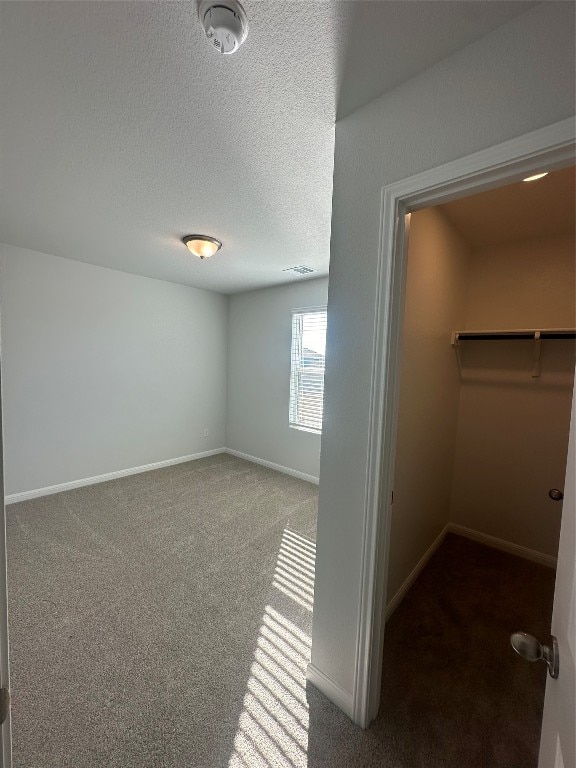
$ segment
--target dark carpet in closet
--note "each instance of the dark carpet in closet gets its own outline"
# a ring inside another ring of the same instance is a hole
[[[308,767],[329,766],[364,768],[536,768],[537,763],[546,673],[544,663],[528,663],[516,655],[509,644],[509,634],[519,629],[544,639],[549,631],[555,576],[554,570],[449,534],[387,624],[385,642],[381,707],[379,716],[366,732],[358,730],[336,709],[316,701],[321,695],[309,691],[310,714]]]
[[[516,630],[528,632],[545,642],[549,636],[555,576],[554,570],[453,535],[449,535],[388,623],[385,642],[382,717],[377,726],[396,744],[397,766],[436,766],[446,768],[536,768],[546,676],[545,663],[528,663],[515,654],[509,643],[509,635]]]

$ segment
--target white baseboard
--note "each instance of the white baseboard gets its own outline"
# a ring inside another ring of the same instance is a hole
[[[455,523],[449,523],[447,527],[448,531],[489,546],[523,558],[551,568],[556,568],[557,562],[557,558],[513,543],[478,531],[466,527]]]
[[[311,483],[318,485],[319,483],[319,478],[269,461],[250,455],[228,448],[223,451],[229,454],[266,467]]]
[[[311,683],[351,719],[353,715],[353,706],[352,695],[313,665],[309,664],[307,668],[306,676],[307,680]]]
[[[466,527],[455,523],[448,523],[421,558],[396,593],[387,604],[385,617],[387,621],[405,596],[430,559],[449,532],[453,533],[491,547],[523,558],[551,568],[556,568],[557,558]]]
[[[5,496],[6,505],[44,496],[112,480],[161,468],[191,461],[225,452],[226,448],[220,448],[157,462],[132,468],[112,472],[92,477],[13,494]]]
[[[5,496],[5,504],[7,505],[27,500],[112,480],[157,469],[191,461],[222,453],[226,453],[315,484],[319,484],[319,479],[314,476],[237,451],[223,447],[185,456],[175,458],[86,478]]]
[[[385,620],[387,621],[403,599],[430,559],[442,543],[449,529],[449,525],[446,525],[421,558],[396,593],[386,605]]]

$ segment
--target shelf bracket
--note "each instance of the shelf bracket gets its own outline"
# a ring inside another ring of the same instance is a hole
[[[534,336],[534,350],[533,363],[532,378],[536,378],[540,376],[541,368],[540,364],[541,350],[541,331],[535,331]]]
[[[460,347],[459,332],[455,331],[452,334],[451,344],[455,351],[458,367],[460,378],[462,378],[462,364],[460,352]]]

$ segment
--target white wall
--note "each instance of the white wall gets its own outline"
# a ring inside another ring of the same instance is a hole
[[[572,4],[547,2],[538,6],[337,123],[332,224],[325,413],[322,452],[312,656],[312,665],[341,690],[341,699],[351,696],[355,674],[362,551],[362,520],[365,503],[369,426],[370,385],[375,322],[376,268],[379,238],[380,204],[382,186],[574,115],[574,9]]]
[[[542,341],[541,376],[532,378],[534,346],[530,341],[517,342],[463,342],[461,346],[462,376],[451,510],[451,521],[551,556],[557,555],[561,505],[547,498],[551,487],[563,488],[565,471],[574,373],[574,341]],[[474,250],[471,262],[465,329],[548,328],[574,327],[576,321],[575,298],[575,245],[573,237],[526,241]]]
[[[18,493],[223,447],[225,439],[227,298],[210,292],[110,270],[23,249],[1,246],[1,292],[6,494]],[[203,429],[209,429],[209,437],[203,438]]]
[[[229,297],[228,387],[227,448],[315,477],[319,477],[320,449],[320,435],[292,428],[288,426],[289,406],[291,332],[291,309],[327,305],[328,278],[320,278],[293,284],[233,295]]]
[[[460,390],[460,380],[449,338],[452,330],[463,326],[465,318],[470,248],[438,208],[428,208],[411,214],[399,395],[399,407],[388,579],[389,600],[396,593],[419,561],[444,528],[449,519]]]

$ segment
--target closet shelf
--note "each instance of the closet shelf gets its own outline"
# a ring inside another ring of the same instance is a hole
[[[468,340],[527,340],[550,339],[576,339],[576,329],[564,329],[530,329],[508,330],[485,330],[453,331],[452,336],[452,346],[458,345],[459,341]]]
[[[452,331],[451,344],[455,350],[460,373],[462,373],[462,367],[459,346],[462,341],[530,340],[534,341],[534,351],[532,377],[538,377],[540,373],[541,340],[576,340],[576,328],[563,328],[561,329],[526,329],[504,330],[486,330]]]

